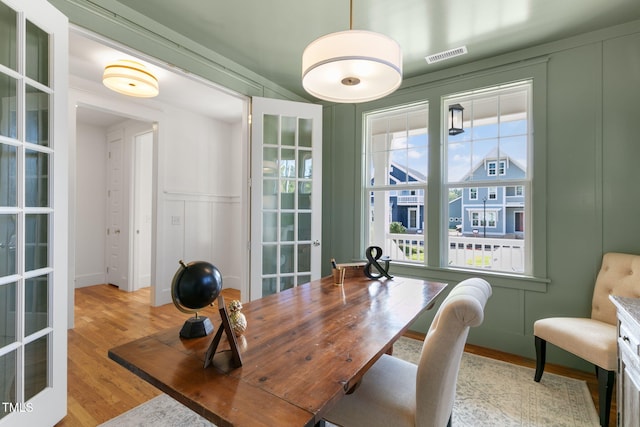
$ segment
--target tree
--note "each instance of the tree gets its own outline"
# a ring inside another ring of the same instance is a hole
[[[407,233],[406,232],[406,227],[399,222],[391,222],[390,225],[390,233],[401,234]]]

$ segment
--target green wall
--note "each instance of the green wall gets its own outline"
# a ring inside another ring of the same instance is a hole
[[[494,293],[487,306],[484,325],[471,331],[468,342],[534,358],[533,324],[536,319],[552,316],[589,316],[593,286],[603,253],[613,251],[640,254],[640,178],[640,139],[636,124],[640,118],[640,23],[637,22],[537,47],[407,81],[397,93],[382,100],[362,105],[339,105],[325,107],[323,188],[325,208],[323,237],[325,256],[344,260],[363,259],[361,208],[361,118],[363,112],[425,99],[430,101],[430,112],[439,109],[440,95],[529,75],[534,78],[534,218],[533,228],[535,272],[532,278],[515,278],[502,275],[478,274],[492,283]],[[427,221],[428,240],[429,268],[394,265],[392,273],[448,282],[452,285],[472,275],[438,268],[440,217],[432,214]],[[547,360],[591,371],[592,366],[549,345]],[[433,314],[434,309],[412,325],[414,330],[426,332]],[[440,129],[430,120],[430,141],[439,141]],[[429,188],[427,203],[437,204],[440,196],[437,189]],[[429,175],[440,172],[437,157],[430,165]]]
[[[640,93],[640,21],[405,80],[400,90],[384,99],[365,104],[328,106],[324,107],[323,149],[323,259],[353,260],[363,258],[362,232],[361,155],[362,112],[424,99],[431,101],[430,141],[439,141],[438,110],[440,95],[525,77],[534,77],[535,165],[533,231],[535,272],[532,278],[515,278],[503,275],[484,275],[493,285],[494,294],[487,306],[485,323],[471,332],[469,342],[530,357],[534,356],[532,330],[535,319],[551,316],[589,316],[593,285],[603,253],[609,251],[640,253],[640,176],[637,165],[640,154],[640,142],[634,125],[639,118],[638,97]],[[211,51],[110,0],[102,0],[99,7],[87,0],[49,0],[69,17],[71,22],[248,96],[261,96],[302,101],[300,97]],[[394,265],[393,273],[455,283],[474,274],[437,269],[439,216],[431,214],[427,221],[429,268]],[[592,370],[590,366],[550,345],[548,361]],[[412,329],[425,332],[433,315],[433,309],[414,324]],[[438,188],[430,188],[427,203],[437,204],[440,196]],[[432,155],[430,173],[440,173],[438,158]],[[323,263],[324,273],[329,274],[328,263]]]

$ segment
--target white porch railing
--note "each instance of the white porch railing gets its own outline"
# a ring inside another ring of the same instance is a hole
[[[498,271],[524,273],[524,247],[525,241],[521,239],[508,239],[454,236],[449,235],[449,266],[453,267],[490,269]],[[425,250],[424,239],[422,235],[401,234],[388,234],[384,254],[396,261],[420,263],[424,263]]]
[[[397,204],[400,205],[424,205],[424,196],[412,195],[400,195],[398,196],[397,197]]]

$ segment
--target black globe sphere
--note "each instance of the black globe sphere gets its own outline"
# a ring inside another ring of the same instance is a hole
[[[222,276],[219,270],[213,264],[203,261],[195,261],[185,265],[181,260],[180,267],[173,277],[171,288],[174,303],[181,311],[188,312],[195,312],[213,303],[221,292],[222,286]]]

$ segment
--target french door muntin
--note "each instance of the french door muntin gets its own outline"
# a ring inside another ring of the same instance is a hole
[[[54,98],[53,75],[66,75],[56,80],[59,88],[66,86],[67,19],[44,0],[0,0],[0,159],[0,425],[22,423],[31,425],[54,424],[66,413],[66,246],[67,229],[64,206],[67,200],[66,171],[60,166],[57,183],[53,181],[54,153],[61,156],[66,146],[65,138],[54,138],[54,126],[61,129],[66,117],[66,100],[61,89]],[[54,52],[62,54],[57,65],[52,61]],[[57,199],[54,210],[53,196],[55,191]],[[60,158],[56,165],[67,163]],[[59,116],[53,115],[54,104]]]

